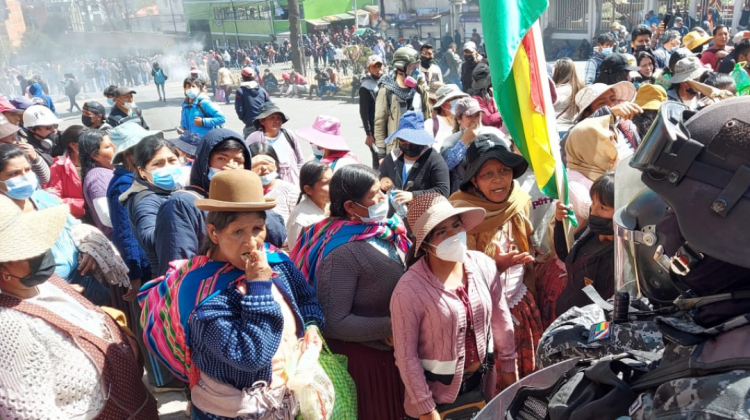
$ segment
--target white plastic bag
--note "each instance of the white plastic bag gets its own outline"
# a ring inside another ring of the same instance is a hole
[[[311,347],[304,352],[298,347],[293,358],[296,363],[292,364],[287,385],[294,393],[299,401],[300,409],[300,415],[303,420],[328,420],[332,414],[335,398],[334,388],[332,382],[318,362],[320,352],[317,348]]]

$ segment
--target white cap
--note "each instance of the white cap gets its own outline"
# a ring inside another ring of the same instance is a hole
[[[367,62],[367,66],[368,68],[374,64],[379,63],[383,63],[382,57],[380,55],[374,54],[370,56],[369,55]]]
[[[58,124],[61,122],[57,117],[48,107],[41,105],[32,105],[25,110],[23,117],[23,123],[25,127],[46,126]]]
[[[473,52],[477,52],[477,47],[474,41],[469,41],[465,43],[463,47],[463,51],[468,50],[469,50]]]

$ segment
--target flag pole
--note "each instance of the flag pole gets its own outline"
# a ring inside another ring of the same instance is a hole
[[[541,77],[540,83],[542,90],[546,112],[545,117],[550,143],[552,155],[555,162],[555,176],[558,195],[558,199],[564,203],[568,203],[568,192],[565,185],[566,179],[566,175],[560,151],[560,142],[559,131],[557,130],[556,115],[549,85],[549,81],[552,75],[548,74],[545,55],[542,40],[542,33],[539,20],[537,20],[530,29],[535,46],[535,50],[540,68],[539,70]],[[564,218],[563,223],[567,247],[569,251],[573,243],[573,238],[571,232],[571,224],[569,218]]]

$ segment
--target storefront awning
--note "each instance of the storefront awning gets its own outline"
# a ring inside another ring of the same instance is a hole
[[[305,21],[310,25],[311,25],[316,28],[323,28],[328,27],[330,23],[327,21],[320,19],[306,19]]]
[[[351,14],[347,13],[341,13],[343,14],[339,14],[327,16],[323,17],[322,19],[330,23],[338,22],[343,21],[353,21],[355,17]]]

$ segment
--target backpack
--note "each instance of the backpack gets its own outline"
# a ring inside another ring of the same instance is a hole
[[[71,79],[71,82],[69,86],[66,90],[68,95],[76,95],[81,92],[81,87],[79,83],[76,79]]]
[[[154,79],[155,83],[160,84],[164,84],[167,78],[166,77],[164,74],[162,69],[160,69],[155,72]]]
[[[143,328],[143,342],[148,351],[154,356],[177,378],[193,386],[197,383],[199,372],[192,364],[189,345],[190,341],[189,320],[194,311],[236,281],[243,278],[245,274],[230,264],[211,260],[206,256],[197,256],[187,260],[172,261],[166,274],[143,285],[138,294],[138,301],[142,309],[140,321]],[[291,262],[286,255],[278,252],[266,245],[268,261],[271,266]],[[203,280],[184,282],[186,274],[196,272],[195,277]]]

